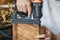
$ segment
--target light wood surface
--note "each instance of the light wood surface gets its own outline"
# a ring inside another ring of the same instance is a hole
[[[40,28],[38,25],[34,24],[13,24],[13,40],[39,40],[41,39],[37,39],[36,36],[40,34],[43,34],[45,30],[44,29],[46,28],[42,27]],[[39,30],[40,30],[40,31],[39,32]]]
[[[35,37],[38,35],[39,35],[39,27],[37,25],[27,24],[13,24],[13,40],[39,40]]]

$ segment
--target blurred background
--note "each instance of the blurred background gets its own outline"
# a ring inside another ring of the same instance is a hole
[[[10,21],[10,18],[13,12],[14,11],[12,7],[4,8],[3,4],[4,5],[11,5],[15,2],[17,1],[14,0],[0,0],[0,40],[11,40],[13,39],[9,37],[12,36],[12,25]]]

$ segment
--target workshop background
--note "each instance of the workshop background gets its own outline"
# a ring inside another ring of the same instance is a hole
[[[12,37],[12,25],[10,21],[10,18],[13,11],[14,11],[12,7],[6,8],[2,8],[1,6],[6,5],[10,5],[14,3],[16,1],[14,0],[0,0],[0,36],[0,40],[12,40],[11,35]],[[3,34],[4,34],[4,35],[3,36]],[[7,36],[8,36],[8,37],[7,38]]]

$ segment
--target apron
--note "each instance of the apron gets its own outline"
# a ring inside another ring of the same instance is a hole
[[[55,34],[60,34],[60,1],[56,0],[43,0],[43,6],[42,11],[43,15],[41,19],[41,25],[42,25],[46,26],[49,30]]]

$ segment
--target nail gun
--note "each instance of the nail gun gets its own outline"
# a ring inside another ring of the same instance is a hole
[[[11,17],[11,22],[14,23],[27,24],[36,24],[40,25],[41,22],[40,19],[42,16],[41,10],[42,6],[42,1],[40,0],[32,0],[32,5],[31,3],[32,7],[32,12],[30,16],[27,15],[27,13],[19,12],[17,10],[16,4],[14,2],[11,6],[11,4],[7,5],[0,5],[0,9],[1,7],[4,8],[13,8],[14,10],[14,11]]]
[[[14,23],[27,24],[38,24],[40,26],[41,21],[40,20],[40,19],[42,16],[41,10],[42,6],[42,2],[41,2],[38,0],[36,2],[36,0],[32,2],[32,12],[30,16],[27,15],[27,13],[19,12],[16,10],[14,11],[11,17],[11,22]]]

